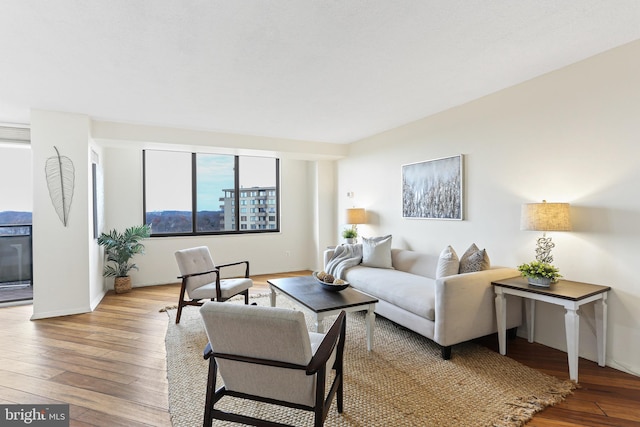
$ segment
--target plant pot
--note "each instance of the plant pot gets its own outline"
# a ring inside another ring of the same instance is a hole
[[[552,284],[552,280],[551,278],[543,277],[528,277],[528,283],[531,285],[541,287],[550,287],[551,282]]]
[[[345,242],[348,244],[355,244],[357,242],[357,238],[345,238]]]
[[[116,277],[114,281],[114,289],[116,294],[119,294],[129,292],[132,288],[131,283],[131,279],[128,275],[124,277]]]

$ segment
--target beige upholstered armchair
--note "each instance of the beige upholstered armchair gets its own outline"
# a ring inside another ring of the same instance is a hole
[[[209,360],[209,369],[203,426],[211,426],[213,418],[253,425],[274,426],[283,426],[283,424],[261,420],[245,415],[215,410],[214,405],[225,396],[230,396],[280,405],[314,412],[314,426],[322,426],[335,394],[339,413],[343,412],[343,354],[345,335],[345,311],[340,314],[326,335],[308,331],[303,314],[299,311],[290,309],[212,302],[206,302],[200,309],[209,342],[204,351],[204,358]],[[331,368],[336,372],[327,393],[326,386]],[[216,390],[216,378],[219,369],[224,385]]]
[[[249,298],[248,289],[254,284],[249,277],[249,261],[242,261],[216,266],[207,247],[203,246],[176,251],[175,256],[181,274],[178,278],[182,280],[176,319],[177,324],[180,320],[183,307],[187,305],[202,306],[202,300],[208,299],[221,302],[240,294],[244,295],[245,304],[248,304]],[[221,270],[226,267],[237,266],[245,264],[244,277],[236,278],[221,279]],[[185,301],[185,292],[189,299]]]

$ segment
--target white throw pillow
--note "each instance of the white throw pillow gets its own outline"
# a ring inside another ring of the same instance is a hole
[[[449,244],[448,246],[444,248],[440,254],[437,265],[436,275],[436,279],[452,275],[458,274],[459,271],[460,261],[455,251]]]
[[[392,268],[391,251],[392,235],[383,236],[370,238],[363,238],[363,259],[361,265],[370,267],[383,268]]]
[[[485,249],[480,250],[474,243],[468,248],[460,259],[459,273],[466,273],[479,271],[486,270],[490,268],[490,261]]]

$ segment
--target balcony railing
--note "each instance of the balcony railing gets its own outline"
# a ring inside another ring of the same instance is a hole
[[[4,287],[16,285],[31,285],[33,272],[32,263],[32,225],[0,225],[0,287]]]

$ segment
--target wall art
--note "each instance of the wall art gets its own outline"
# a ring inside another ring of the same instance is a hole
[[[56,156],[49,157],[46,161],[45,168],[46,179],[51,200],[55,210],[59,217],[65,227],[67,226],[68,220],[74,189],[75,171],[73,163],[70,158],[61,155],[55,145]]]
[[[402,205],[403,217],[410,218],[463,220],[463,154],[454,156],[409,164],[402,166]]]

